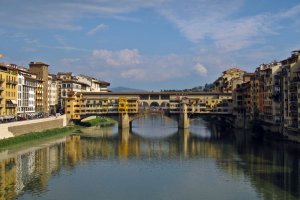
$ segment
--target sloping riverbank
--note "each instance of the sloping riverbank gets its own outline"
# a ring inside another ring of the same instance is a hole
[[[96,117],[96,118],[83,122],[81,122],[78,124],[68,126],[60,128],[49,129],[44,131],[36,132],[32,132],[14,137],[9,138],[0,140],[0,150],[7,149],[5,148],[19,147],[30,144],[30,143],[53,138],[58,137],[65,135],[71,134],[73,132],[82,128],[94,126],[101,126],[101,127],[114,125],[116,122],[109,118],[101,117]]]

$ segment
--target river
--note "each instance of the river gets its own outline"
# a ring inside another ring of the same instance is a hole
[[[62,199],[67,200],[86,199],[118,199],[127,200],[158,199],[174,200],[178,199],[229,200],[253,200],[257,199],[272,200],[293,200],[300,199],[300,145],[296,143],[277,141],[262,142],[253,139],[241,131],[233,130],[223,130],[219,127],[199,119],[193,120],[190,129],[184,130],[178,130],[176,121],[172,119],[158,115],[151,115],[134,121],[131,131],[127,129],[120,131],[116,126],[107,128],[93,127],[84,129],[80,132],[67,136],[20,149],[11,149],[0,152],[0,199]]]

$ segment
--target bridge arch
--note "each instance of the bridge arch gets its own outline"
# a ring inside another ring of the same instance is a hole
[[[110,114],[92,114],[85,116],[82,118],[78,120],[73,121],[76,123],[82,123],[83,127],[85,123],[90,120],[94,119],[98,117],[102,117],[109,118],[117,122],[119,121],[119,115],[117,114],[112,115]]]
[[[149,103],[145,101],[141,101],[139,104],[140,107],[149,107]]]
[[[158,102],[154,101],[152,103],[151,101],[150,107],[159,107],[160,106]]]
[[[169,103],[165,101],[166,102],[162,102],[160,106],[162,108],[168,108],[169,107]]]

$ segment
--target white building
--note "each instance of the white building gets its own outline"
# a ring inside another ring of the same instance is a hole
[[[35,108],[36,100],[36,92],[37,82],[36,75],[33,74],[28,71],[28,69],[24,68],[18,68],[18,94],[17,103],[18,107],[17,114],[20,116],[27,117],[31,115],[36,112],[36,106]]]
[[[94,78],[84,75],[82,75],[74,76],[72,72],[58,72],[57,76],[56,77],[58,81],[58,97],[59,107],[64,110],[65,102],[64,104],[65,99],[67,96],[68,92],[108,92],[108,87],[110,83],[104,81],[100,81]]]
[[[58,81],[55,75],[49,75],[48,78],[48,109],[50,114],[55,114],[57,109],[58,103]]]
[[[89,86],[86,91],[89,92],[108,92],[108,86],[110,86],[110,83],[108,82],[98,80],[92,77],[91,77],[84,75],[78,75],[76,77],[79,82],[87,84]]]

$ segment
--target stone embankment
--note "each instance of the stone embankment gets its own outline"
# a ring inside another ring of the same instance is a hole
[[[62,115],[62,116],[55,117],[51,117],[39,119],[22,121],[6,123],[4,124],[0,124],[0,139],[8,138],[13,137],[31,132],[38,132],[50,129],[59,128],[65,127],[67,124],[67,120],[66,115]]]

